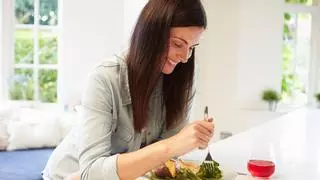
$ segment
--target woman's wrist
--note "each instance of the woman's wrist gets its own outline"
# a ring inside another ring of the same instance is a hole
[[[163,151],[166,157],[164,157],[168,159],[167,160],[177,156],[177,154],[176,154],[174,145],[173,141],[175,137],[176,136],[173,136],[169,138],[161,141],[160,142],[162,145]]]

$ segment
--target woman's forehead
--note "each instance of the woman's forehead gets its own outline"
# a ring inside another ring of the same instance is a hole
[[[192,27],[175,27],[171,28],[170,33],[170,37],[173,38],[177,38],[181,40],[183,40],[187,42],[187,44],[192,45],[197,44],[200,38],[200,37],[204,30],[204,28],[195,26],[190,26]]]

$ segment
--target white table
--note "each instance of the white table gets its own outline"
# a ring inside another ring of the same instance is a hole
[[[263,149],[269,149],[270,156],[273,157],[276,165],[276,172],[273,177],[274,179],[297,180],[320,180],[320,109],[301,109],[287,114],[276,119],[271,120],[263,124],[248,131],[240,133],[234,136],[210,145],[210,151],[214,159],[218,161],[222,165],[231,168],[237,172],[247,173],[247,162],[251,157],[252,148],[255,154],[264,152]],[[235,121],[241,121],[241,119],[235,119]]]

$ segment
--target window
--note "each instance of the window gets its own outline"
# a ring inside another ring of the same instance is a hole
[[[284,1],[288,4],[291,4],[298,5],[296,4],[301,5],[308,6],[312,6],[314,2],[312,2],[316,0],[286,0]]]
[[[317,38],[316,30],[318,25],[315,20],[318,9],[317,4],[315,0],[285,0],[288,7],[284,15],[283,49],[282,74],[282,80],[281,84],[282,90],[282,99],[285,104],[296,105],[300,106],[310,103],[316,90],[316,83],[311,79],[314,79],[311,65],[314,60],[316,60],[315,53],[313,53],[313,49],[314,42]]]
[[[57,31],[58,19],[58,0],[15,0],[14,10],[15,20],[13,51],[13,69],[9,81],[9,91],[8,95],[10,100],[16,100],[39,101],[49,103],[53,103],[57,101],[57,76],[58,70],[57,65],[58,61],[57,57],[57,47],[58,35]]]

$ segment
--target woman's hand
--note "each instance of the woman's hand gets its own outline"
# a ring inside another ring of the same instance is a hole
[[[80,180],[81,179],[80,176],[80,172],[76,172],[72,174],[65,178],[64,180]]]
[[[207,147],[209,142],[213,135],[214,129],[214,124],[212,123],[212,119],[211,117],[208,121],[202,120],[197,121],[193,122],[182,129],[179,133],[172,137],[167,139],[167,143],[170,153],[172,153],[172,156],[180,156],[184,154],[189,152],[194,149],[197,148],[203,149]]]

